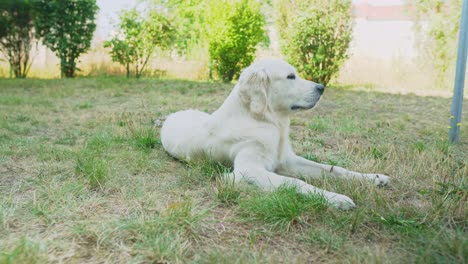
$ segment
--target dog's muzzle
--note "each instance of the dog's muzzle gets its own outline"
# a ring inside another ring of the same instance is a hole
[[[321,84],[317,84],[315,87],[315,88],[318,92],[321,96],[322,95],[325,89],[325,86]]]

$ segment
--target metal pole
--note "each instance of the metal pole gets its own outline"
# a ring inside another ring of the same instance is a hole
[[[464,85],[466,68],[467,54],[468,44],[468,0],[464,0],[463,3],[461,19],[460,24],[459,39],[457,59],[456,72],[454,88],[454,94],[452,100],[452,107],[451,109],[449,138],[450,142],[455,143],[459,143],[459,136],[461,123],[463,96]]]

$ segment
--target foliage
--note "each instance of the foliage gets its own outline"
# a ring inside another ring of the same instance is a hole
[[[228,82],[237,76],[242,68],[248,65],[253,61],[256,44],[268,40],[264,29],[265,19],[261,12],[261,5],[258,1],[250,0],[225,0],[221,1],[209,0],[192,0],[188,1],[176,0],[148,0],[151,6],[162,8],[173,17],[173,25],[176,32],[173,50],[184,56],[194,56],[198,57],[206,51],[210,58],[210,78],[212,78],[212,70],[214,69],[222,80]]]
[[[78,57],[90,48],[91,42],[96,26],[95,20],[98,9],[95,0],[35,0],[38,15],[35,21],[36,33],[42,40],[44,44],[54,52],[60,60],[61,72],[61,77],[74,77],[77,69],[76,65]]]
[[[241,0],[236,2],[228,1],[213,1],[207,15],[207,34],[209,41],[209,53],[212,66],[219,76],[225,82],[229,82],[240,74],[241,69],[249,65],[254,59],[256,47],[259,43],[267,39],[264,27],[265,25],[265,18],[260,10],[260,6],[256,1],[248,0]]]
[[[106,41],[104,45],[111,48],[111,55],[113,60],[126,67],[127,78],[133,73],[136,78],[140,77],[152,55],[153,55],[157,48],[165,49],[169,47],[174,38],[174,31],[172,23],[168,16],[156,10],[152,10],[149,14],[147,18],[142,17],[136,9],[123,12],[120,17],[119,34],[109,41]]]
[[[423,55],[429,58],[435,68],[438,72],[437,81],[437,86],[445,86],[444,82],[451,67],[454,63],[456,55],[457,43],[457,39],[460,23],[462,0],[448,0],[444,1],[436,0],[419,0],[415,1],[416,13],[416,30],[419,34],[420,49]]]
[[[162,6],[167,9],[170,14],[174,17],[173,21],[173,26],[175,30],[173,49],[182,54],[188,54],[192,48],[204,40],[205,28],[204,22],[208,1],[202,0],[152,0],[151,3],[155,8]]]
[[[315,0],[311,1],[307,0],[294,1],[290,0],[279,0],[279,14],[278,23],[280,35],[282,41],[281,46],[283,52],[287,57],[289,62],[294,65],[301,74],[306,78],[327,85],[332,77],[339,71],[340,67],[348,57],[347,51],[352,37],[352,21],[350,9],[351,5],[351,1],[347,0],[339,0],[325,1]]]
[[[33,21],[34,14],[32,3],[28,0],[2,0],[0,3],[0,50],[7,59],[11,70],[16,78],[25,78],[30,70],[31,64],[30,52],[34,42]]]

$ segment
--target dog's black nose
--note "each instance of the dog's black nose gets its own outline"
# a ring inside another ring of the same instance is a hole
[[[322,95],[325,89],[325,87],[321,84],[317,84],[316,86],[316,90]]]

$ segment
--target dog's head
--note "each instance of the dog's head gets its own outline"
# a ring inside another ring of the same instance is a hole
[[[263,59],[246,68],[241,74],[239,80],[239,96],[247,108],[256,116],[260,117],[264,116],[268,111],[283,114],[288,114],[294,111],[310,109],[316,105],[324,91],[324,86],[301,78],[297,74],[296,70],[290,65],[282,60],[274,59]]]

